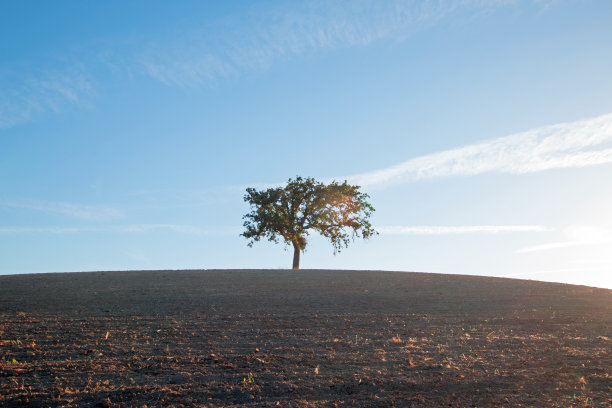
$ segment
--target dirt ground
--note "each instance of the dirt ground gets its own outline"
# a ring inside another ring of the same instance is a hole
[[[494,278],[397,272],[247,270],[243,271],[153,271],[77,273],[0,276],[0,407],[155,407],[227,406],[334,407],[612,407],[612,291],[579,286]]]

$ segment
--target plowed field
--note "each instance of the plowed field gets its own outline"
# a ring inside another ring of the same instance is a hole
[[[335,407],[369,406],[430,407],[612,407],[612,291],[579,286],[483,277],[371,271],[332,271],[230,270],[226,271],[151,271],[79,273],[0,276],[0,407],[157,407],[226,406]]]

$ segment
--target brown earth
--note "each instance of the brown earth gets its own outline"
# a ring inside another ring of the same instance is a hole
[[[65,407],[239,406],[324,407],[344,406],[469,407],[612,407],[612,291],[579,286],[494,278],[397,272],[304,270],[300,271],[154,271],[48,274],[0,276],[0,406]]]

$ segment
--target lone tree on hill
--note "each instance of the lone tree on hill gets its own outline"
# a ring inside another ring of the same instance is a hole
[[[300,252],[305,250],[307,242],[306,238],[312,229],[331,241],[335,254],[357,237],[366,239],[377,233],[372,227],[368,219],[375,210],[366,200],[369,196],[359,191],[360,187],[334,181],[327,185],[310,178],[303,178],[298,176],[294,180],[290,178],[285,186],[258,191],[248,187],[243,200],[251,205],[251,212],[243,216],[245,231],[240,235],[250,240],[249,247],[262,238],[278,243],[282,239],[286,244],[294,247],[293,269],[299,269]]]

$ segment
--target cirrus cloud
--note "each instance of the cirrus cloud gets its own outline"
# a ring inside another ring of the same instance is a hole
[[[27,200],[20,201],[0,201],[0,207],[16,208],[36,211],[48,214],[64,216],[83,220],[96,221],[103,221],[122,218],[125,218],[125,213],[120,209],[113,207],[97,205],[88,205],[65,202],[56,202]]]
[[[380,226],[375,229],[384,235],[452,235],[461,234],[484,233],[497,233],[520,232],[544,232],[552,230],[545,227],[536,225],[474,225],[472,226]]]
[[[387,185],[435,178],[476,175],[491,172],[522,174],[562,168],[573,168],[612,163],[612,112],[594,118],[540,127],[511,135],[474,144],[414,158],[383,169],[341,178],[361,186]]]

